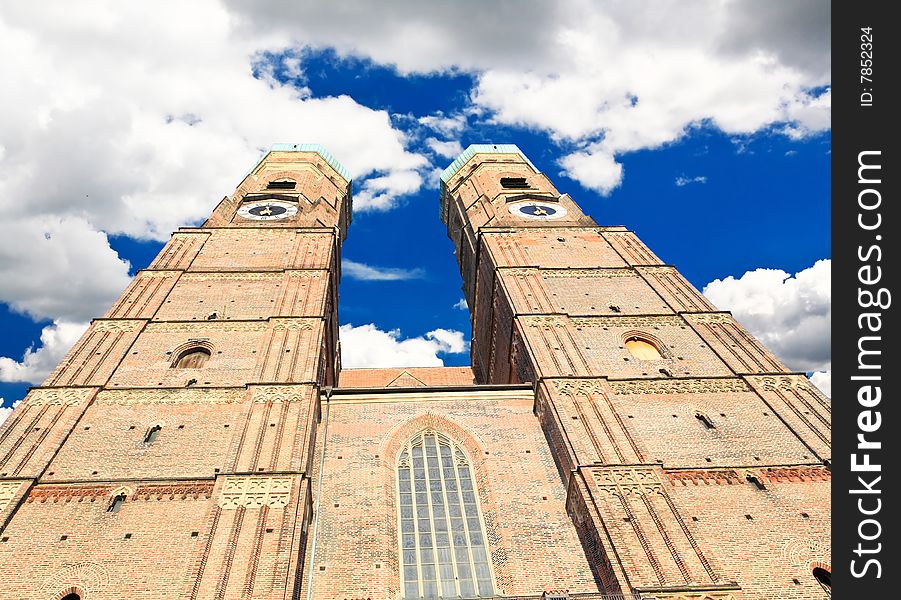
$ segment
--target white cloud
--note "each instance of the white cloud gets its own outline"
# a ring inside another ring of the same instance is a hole
[[[408,151],[408,136],[394,127],[387,112],[362,106],[348,96],[312,98],[308,89],[279,84],[263,64],[256,79],[251,65],[266,51],[290,48],[293,34],[251,27],[217,0],[199,0],[188,5],[168,0],[148,7],[101,1],[84,3],[75,15],[67,2],[49,0],[41,4],[0,4],[0,53],[17,58],[0,62],[0,76],[11,93],[0,95],[0,237],[0,301],[33,318],[77,322],[101,314],[127,284],[127,266],[109,246],[106,234],[123,234],[134,238],[164,240],[177,227],[206,217],[224,193],[228,193],[273,142],[317,142],[325,145],[354,175],[358,209],[393,207],[399,196],[416,191],[423,181],[419,172],[429,167],[425,156]],[[290,52],[281,67],[288,76],[302,78],[304,65]],[[51,354],[32,349],[32,360]]]
[[[810,377],[811,382],[821,390],[826,396],[831,398],[831,370],[824,371],[815,371]]]
[[[48,216],[41,217],[19,216],[5,217],[0,224],[0,301],[7,303],[15,311],[26,314],[37,320],[46,319],[60,319],[68,321],[86,321],[105,312],[129,282],[129,264],[121,259],[109,246],[107,236],[97,231],[85,220],[77,217]]]
[[[7,357],[0,357],[0,381],[7,382],[25,382],[37,385],[43,381],[65,356],[71,347],[87,329],[88,323],[78,323],[59,321],[43,329],[40,336],[41,346],[37,348],[27,348],[21,361],[17,361]]]
[[[612,154],[599,149],[599,145],[590,147],[585,151],[575,152],[563,157],[560,161],[564,174],[577,181],[586,188],[595,190],[602,194],[608,194],[614,189],[619,186],[622,180],[623,170],[622,164],[616,162]]]
[[[468,310],[468,306],[466,302],[465,298],[461,298],[458,302],[453,305],[453,309],[454,308],[461,310]]]
[[[418,123],[446,137],[451,137],[460,135],[464,130],[467,124],[466,116],[462,114],[449,115],[445,115],[441,112],[421,117],[417,119]]]
[[[738,279],[731,276],[711,282],[702,291],[720,309],[731,311],[737,320],[757,337],[790,368],[799,371],[819,371],[831,369],[831,260],[824,259],[792,276],[779,269],[759,269],[747,272]]]
[[[346,368],[366,368],[443,366],[443,360],[437,355],[448,353],[462,353],[469,349],[461,331],[441,329],[431,331],[422,336],[402,339],[400,330],[383,331],[373,324],[357,326],[347,324],[340,327],[342,366]]]
[[[423,270],[418,268],[410,269],[383,267],[377,267],[354,261],[347,259],[342,259],[342,274],[352,279],[371,281],[391,281],[415,279],[423,277],[425,273]]]
[[[679,175],[675,180],[675,185],[679,187],[683,187],[690,184],[697,183],[703,184],[707,182],[707,176],[702,176],[688,177],[684,175]]]
[[[13,402],[11,406],[7,407],[2,405],[5,400],[2,398],[0,398],[0,425],[2,425],[5,421],[11,414],[15,408],[19,405],[21,401],[17,401]]]
[[[353,207],[355,212],[380,211],[389,210],[397,206],[401,196],[417,191],[423,182],[421,174],[414,170],[398,170],[384,175],[367,179],[359,190],[354,192]]]
[[[579,0],[519,2],[485,11],[479,0],[464,0],[440,6],[409,1],[375,4],[364,2],[342,3],[340,17],[319,5],[299,3],[287,6],[276,0],[233,0],[228,4],[258,27],[292,33],[300,44],[336,48],[339,54],[365,57],[394,67],[401,73],[470,72],[476,81],[469,113],[485,115],[494,122],[543,130],[575,149],[560,161],[566,173],[588,187],[605,194],[616,188],[622,174],[609,164],[622,154],[677,141],[699,123],[709,123],[730,134],[746,134],[780,124],[784,133],[796,138],[829,128],[829,93],[817,95],[809,91],[830,84],[830,12],[828,4],[812,0],[789,2],[749,0],[653,1],[621,3]],[[419,122],[453,127],[437,114]],[[460,27],[460,15],[479,14]],[[522,31],[529,31],[529,44],[522,44]]]
[[[440,157],[451,159],[453,159],[464,151],[460,142],[455,140],[449,141],[442,141],[432,137],[426,139],[425,143],[434,153]]]

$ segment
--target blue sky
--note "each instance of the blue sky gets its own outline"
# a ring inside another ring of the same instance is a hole
[[[199,2],[189,17],[208,24],[205,41],[153,18],[135,42],[94,24],[67,23],[55,3],[40,22],[22,8],[0,10],[0,36],[32,51],[30,68],[3,66],[5,80],[20,81],[23,94],[5,105],[9,127],[0,132],[0,188],[7,197],[35,187],[36,178],[53,180],[32,213],[8,219],[0,249],[0,396],[8,407],[57,362],[91,316],[100,316],[137,269],[147,266],[174,227],[200,222],[222,196],[231,192],[266,147],[275,142],[321,142],[355,173],[356,210],[343,253],[346,262],[339,307],[346,357],[357,366],[372,365],[375,355],[420,364],[468,365],[469,315],[459,308],[461,280],[438,209],[438,171],[452,161],[453,151],[475,142],[514,143],[602,225],[626,225],[722,308],[729,309],[796,370],[829,371],[830,155],[828,9],[773,7],[762,17],[745,2],[732,7],[745,16],[704,41],[635,22],[612,3],[579,3],[592,27],[585,30],[558,14],[540,15],[556,33],[544,41],[548,50],[523,49],[507,21],[534,17],[487,18],[471,32],[459,32],[438,15],[394,6],[395,14],[366,15],[366,5],[340,30],[323,14],[279,14],[277,3],[264,2],[251,14],[242,2],[210,2]],[[638,50],[618,50],[597,39],[631,33]],[[55,78],[60,83],[51,100],[28,103],[44,90],[41,81]],[[171,52],[139,43],[161,33],[171,37]],[[690,2],[672,18],[693,19],[705,3]],[[480,27],[494,27],[496,47],[484,47]],[[404,20],[434,37],[397,33]],[[60,39],[47,50],[36,43],[51,30]],[[383,32],[367,27],[374,18],[383,19]],[[642,3],[637,11],[659,12]]]

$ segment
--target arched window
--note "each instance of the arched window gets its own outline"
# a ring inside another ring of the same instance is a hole
[[[397,467],[400,513],[401,563],[404,598],[470,598],[495,595],[479,504],[469,460],[461,448],[445,435],[428,430],[415,435],[401,451]]]
[[[153,425],[147,432],[143,441],[146,444],[152,444],[158,437],[161,430],[161,425]]]
[[[120,511],[122,504],[126,501],[126,496],[124,493],[120,493],[113,498],[108,507],[107,512],[116,513]]]
[[[814,577],[818,582],[829,597],[831,597],[831,572],[821,567],[815,567],[812,572]]]
[[[193,347],[187,349],[178,355],[172,366],[175,368],[202,368],[212,354],[208,349],[201,347]]]
[[[660,360],[663,358],[660,352],[656,346],[650,342],[637,336],[631,336],[625,342],[625,347],[632,356],[640,360]]]
[[[61,600],[82,600],[80,595],[77,593],[72,592],[68,594],[61,598]]]

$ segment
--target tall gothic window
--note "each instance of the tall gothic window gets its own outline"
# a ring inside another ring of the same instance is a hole
[[[402,580],[405,599],[428,598],[474,598],[495,595],[480,509],[469,460],[461,448],[445,435],[427,429],[413,437],[402,450],[398,462]]]

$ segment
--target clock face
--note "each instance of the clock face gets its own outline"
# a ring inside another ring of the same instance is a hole
[[[525,218],[537,220],[549,220],[558,219],[564,217],[567,213],[566,209],[562,206],[558,204],[534,201],[527,201],[514,204],[509,207],[509,212],[514,215]]]
[[[270,220],[278,220],[292,217],[297,214],[297,206],[291,203],[271,200],[258,201],[248,202],[242,205],[237,214],[246,219],[265,221]]]

